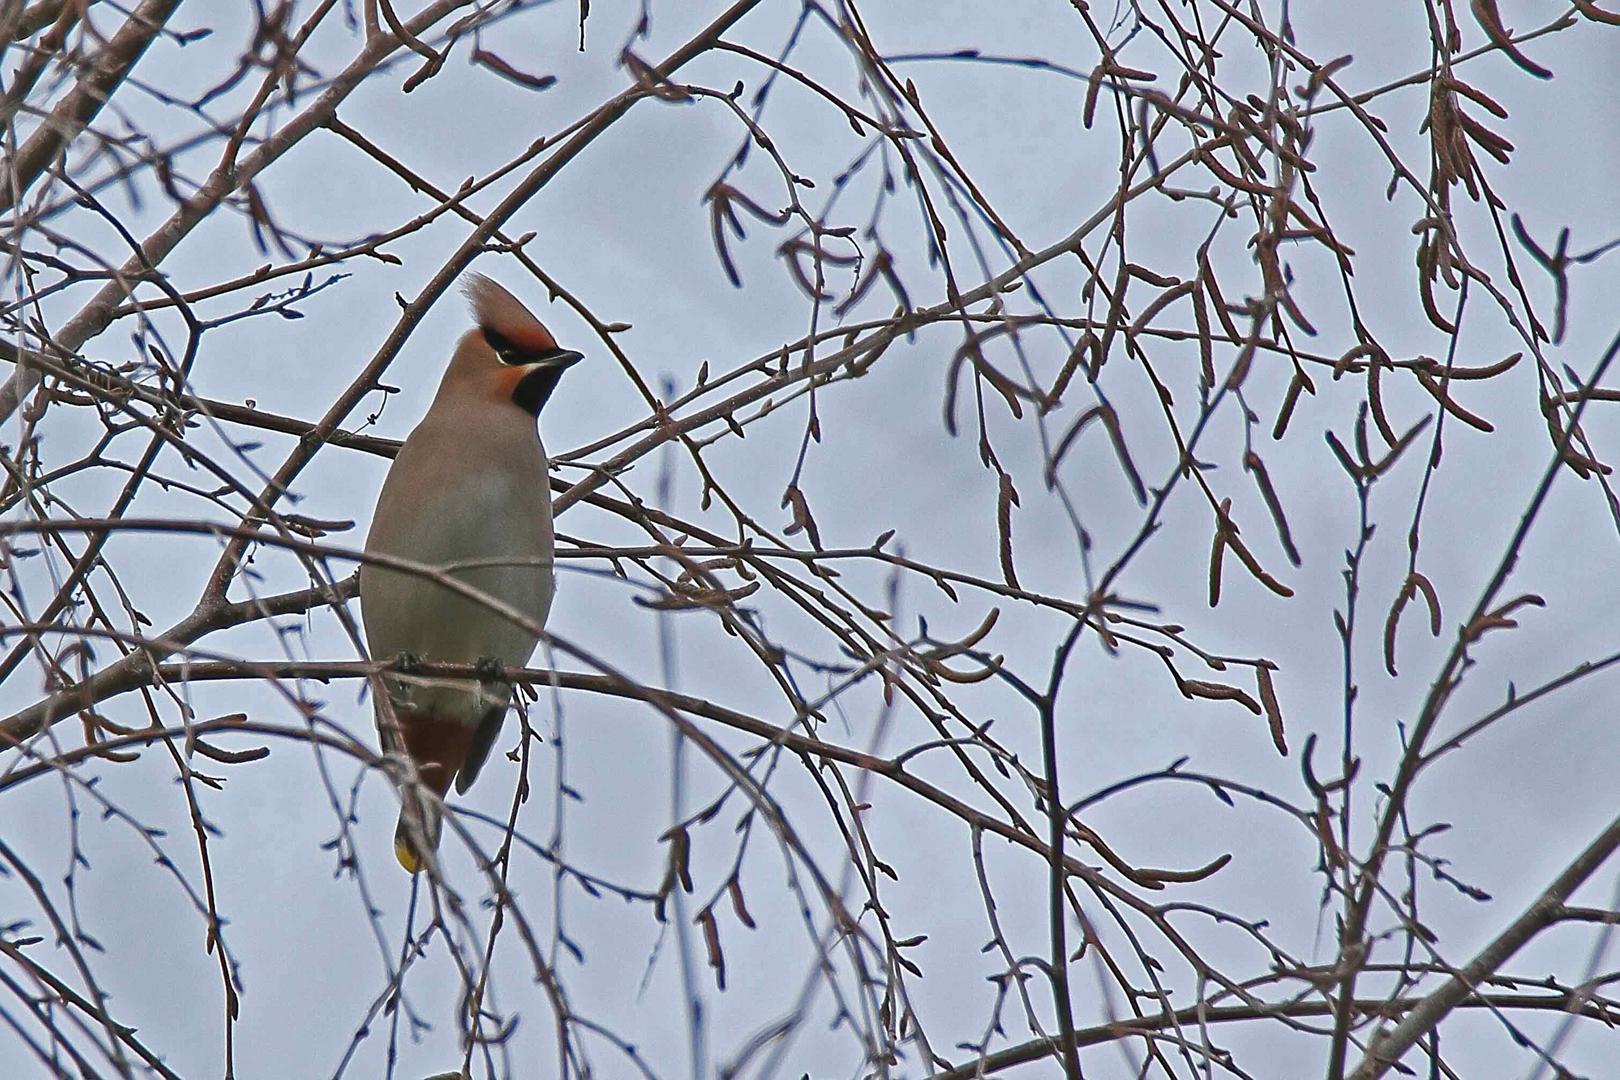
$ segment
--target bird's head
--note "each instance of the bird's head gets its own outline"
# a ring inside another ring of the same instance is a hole
[[[562,372],[583,357],[579,352],[560,348],[549,330],[513,295],[489,277],[474,273],[467,275],[464,292],[470,303],[476,328],[464,336],[445,375],[445,387],[474,393],[482,398],[512,403],[536,417],[556,386]]]

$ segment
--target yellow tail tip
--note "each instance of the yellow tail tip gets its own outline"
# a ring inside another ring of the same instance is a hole
[[[394,851],[397,861],[406,872],[414,876],[423,869],[423,864],[414,851],[403,837],[396,837]]]

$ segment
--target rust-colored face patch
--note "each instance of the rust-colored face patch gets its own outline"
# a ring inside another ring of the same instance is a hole
[[[527,373],[527,369],[520,367],[501,368],[496,378],[497,391],[496,396],[500,401],[509,401],[513,399],[518,385]]]

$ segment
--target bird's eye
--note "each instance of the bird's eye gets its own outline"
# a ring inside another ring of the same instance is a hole
[[[522,364],[522,358],[515,349],[510,348],[496,349],[497,358],[500,363],[507,366],[516,366]]]

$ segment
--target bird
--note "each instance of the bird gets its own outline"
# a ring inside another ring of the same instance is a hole
[[[427,866],[440,842],[443,801],[452,782],[461,794],[475,781],[502,727],[514,691],[498,678],[499,668],[527,665],[553,601],[555,545],[547,460],[538,431],[538,418],[564,371],[583,357],[578,351],[560,348],[550,331],[511,293],[486,275],[472,273],[463,284],[475,326],[460,338],[426,415],[406,439],[385,476],[363,553],[427,565],[514,608],[532,623],[530,627],[428,576],[363,560],[358,589],[367,648],[373,660],[394,661],[382,674],[374,708],[383,751],[414,761],[417,783],[403,783],[393,851],[402,868],[414,876]],[[413,675],[422,662],[476,664],[481,674],[476,680]]]

